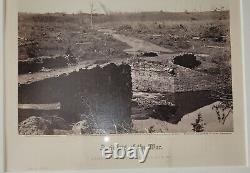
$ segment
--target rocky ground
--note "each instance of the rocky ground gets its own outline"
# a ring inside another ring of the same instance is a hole
[[[50,78],[64,73],[99,64],[112,63],[120,64],[125,63],[131,65],[131,71],[133,94],[131,111],[132,126],[131,133],[160,133],[191,132],[233,132],[233,116],[231,82],[231,65],[229,19],[228,12],[203,13],[191,13],[171,14],[171,19],[165,19],[163,15],[151,15],[159,19],[156,23],[153,19],[133,21],[125,18],[123,22],[114,20],[116,16],[111,21],[101,16],[96,16],[97,25],[91,29],[84,15],[73,15],[57,14],[37,15],[19,14],[19,70],[23,68],[27,61],[31,68],[19,71],[19,83],[23,84]],[[25,135],[41,134],[50,135],[92,134],[86,121],[67,123],[59,115],[49,115],[49,119],[44,113],[40,116],[29,115],[27,119],[19,123],[19,133]],[[46,58],[39,59],[38,57],[56,57],[61,56],[66,65],[49,67],[44,65],[33,68],[34,64],[46,62]],[[19,113],[24,109],[19,106]],[[96,134],[103,134],[99,130]],[[61,124],[60,129],[57,123]]]

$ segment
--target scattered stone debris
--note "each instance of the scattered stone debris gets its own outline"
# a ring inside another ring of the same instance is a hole
[[[20,123],[19,124],[19,134],[22,135],[51,135],[53,134],[53,130],[51,122],[47,120],[40,117],[39,117],[32,116]]]
[[[197,60],[196,56],[193,54],[183,54],[185,55],[180,55],[175,57],[174,60],[174,64],[183,66],[184,67],[188,68],[193,69],[201,64],[201,62]]]
[[[135,92],[133,93],[133,97],[132,101],[133,101],[135,105],[136,102],[136,106],[147,108],[150,108],[156,105],[173,105],[173,104],[169,102],[164,98],[162,96],[160,93],[153,93],[139,92]]]
[[[176,75],[175,68],[168,67],[164,69],[166,71],[173,76],[175,76]]]

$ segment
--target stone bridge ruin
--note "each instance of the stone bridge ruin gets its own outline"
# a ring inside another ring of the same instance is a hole
[[[93,129],[102,129],[109,133],[115,133],[123,130],[124,129],[130,129],[131,125],[131,109],[132,89],[131,70],[130,66],[125,64],[117,65],[112,63],[101,66],[97,66],[86,69],[82,69],[66,74],[28,83],[19,84],[18,89],[19,92],[18,99],[19,104],[45,104],[60,103],[60,108],[57,113],[68,122],[75,123],[82,120],[87,120]],[[19,122],[27,118],[27,113],[23,110],[19,109]]]

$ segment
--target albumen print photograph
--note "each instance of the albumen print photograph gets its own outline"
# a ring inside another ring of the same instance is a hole
[[[18,131],[20,135],[92,135],[115,134],[157,134],[180,133],[234,132],[233,125],[233,110],[230,29],[229,0],[203,0],[198,3],[194,0],[178,0],[174,4],[172,0],[66,0],[19,0],[18,25]]]

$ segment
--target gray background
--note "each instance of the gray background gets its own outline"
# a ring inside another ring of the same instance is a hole
[[[224,9],[229,9],[227,1],[229,0],[211,0],[207,1],[201,0],[188,0],[189,3],[186,4],[187,0],[139,0],[92,0],[95,8],[95,13],[104,13],[104,11],[99,4],[103,4],[110,12],[130,12],[153,11],[161,11],[182,12],[186,10],[191,11],[210,11],[216,9],[214,8],[219,8],[224,7]],[[58,0],[19,0],[19,12],[47,13],[48,12],[57,12],[76,13],[81,11],[86,13],[90,11],[90,4],[91,0],[73,0],[71,4],[67,3],[69,0],[60,0],[61,4],[58,4]],[[172,3],[173,5],[168,5]],[[180,4],[185,4],[184,6]]]

